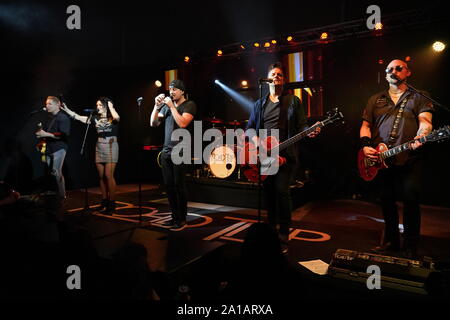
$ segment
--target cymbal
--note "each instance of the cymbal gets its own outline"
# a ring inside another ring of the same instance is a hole
[[[216,118],[204,118],[203,121],[204,121],[216,124],[223,124],[224,122],[223,120]]]

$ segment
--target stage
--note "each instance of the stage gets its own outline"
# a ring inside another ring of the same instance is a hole
[[[118,208],[115,215],[103,215],[95,211],[95,204],[100,200],[98,190],[92,189],[89,193],[89,201],[92,205],[87,212],[83,210],[84,192],[80,191],[70,191],[67,203],[67,220],[71,225],[88,231],[91,236],[98,255],[104,259],[110,259],[119,248],[129,242],[139,243],[146,247],[148,254],[147,261],[152,271],[165,273],[168,277],[169,286],[173,293],[180,284],[186,283],[192,288],[193,299],[201,299],[214,300],[219,298],[211,294],[213,283],[226,282],[229,271],[239,259],[242,245],[247,229],[253,224],[258,222],[258,213],[257,209],[190,201],[188,205],[188,228],[175,233],[162,227],[162,223],[170,218],[170,211],[163,190],[156,185],[143,185],[141,209],[139,208],[137,186],[120,186],[117,198]],[[369,202],[344,199],[330,199],[319,201],[309,201],[296,208],[292,215],[292,224],[287,258],[307,285],[309,294],[308,299],[336,298],[351,299],[387,299],[429,299],[427,292],[420,294],[398,289],[387,288],[371,291],[367,289],[366,284],[336,278],[329,275],[318,276],[298,263],[317,259],[329,264],[337,249],[344,249],[365,252],[379,244],[383,221],[377,205]],[[450,209],[427,206],[422,206],[422,240],[419,252],[420,260],[432,260],[438,270],[447,270],[450,260]],[[261,211],[261,221],[265,221],[265,210]]]

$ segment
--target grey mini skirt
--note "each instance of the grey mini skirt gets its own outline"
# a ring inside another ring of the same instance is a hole
[[[98,138],[96,149],[96,163],[117,163],[119,154],[119,148],[117,140],[117,137],[113,136],[112,137]]]

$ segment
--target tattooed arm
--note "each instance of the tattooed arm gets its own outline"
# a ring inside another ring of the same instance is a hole
[[[424,136],[428,135],[432,130],[432,114],[429,112],[423,112],[418,115],[419,127],[416,137],[413,139],[417,139]],[[422,145],[423,144],[418,141],[417,141],[412,144],[412,149],[416,149]]]

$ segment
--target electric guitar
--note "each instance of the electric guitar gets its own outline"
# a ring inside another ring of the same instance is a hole
[[[41,160],[42,162],[46,162],[46,151],[47,143],[45,138],[40,138],[38,144],[37,143],[36,148],[41,154]],[[39,123],[38,123],[36,132],[40,131],[43,127],[41,122]]]
[[[362,179],[366,181],[370,181],[374,179],[380,169],[384,169],[388,167],[385,160],[407,150],[412,150],[411,146],[416,140],[412,140],[390,149],[383,143],[378,144],[375,149],[379,152],[378,159],[374,160],[369,158],[364,155],[363,149],[360,149],[358,153],[358,167],[359,173]],[[416,139],[421,143],[441,141],[442,140],[450,137],[450,126],[448,125],[433,131],[426,136]]]
[[[278,141],[275,137],[271,136],[261,140],[261,145],[267,152],[263,154],[270,154],[277,150],[279,155],[280,151],[290,146],[304,138],[317,129],[315,128],[320,128],[338,121],[342,121],[344,118],[343,114],[336,108],[335,108],[328,112],[326,119],[315,124],[309,128],[280,143]],[[249,181],[254,182],[258,182],[258,164],[249,164],[249,159],[257,159],[257,148],[253,142],[249,142],[245,144],[243,154],[246,158],[239,161],[241,163],[245,163],[244,168],[244,174]],[[273,174],[275,166],[281,166],[286,163],[286,159],[280,156],[276,158],[270,156],[266,157],[260,157],[261,181],[264,181],[268,175]]]

